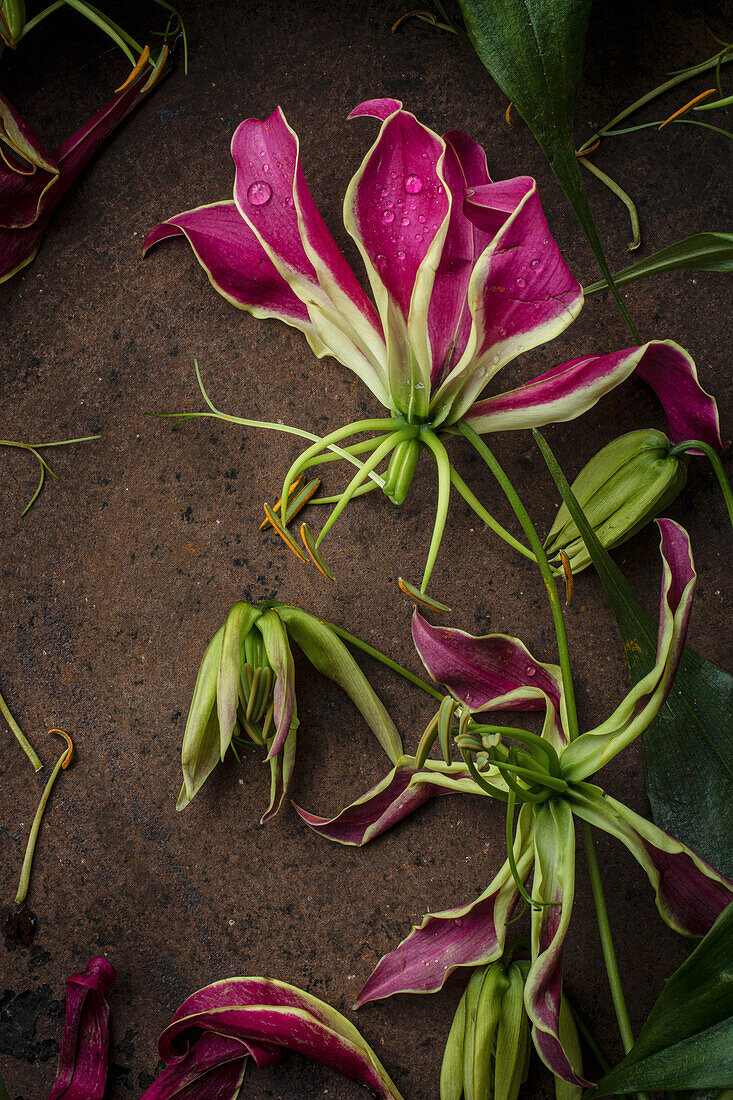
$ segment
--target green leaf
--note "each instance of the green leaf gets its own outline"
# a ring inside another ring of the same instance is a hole
[[[573,112],[582,70],[587,28],[592,0],[459,0],[469,38],[482,62],[524,119],[547,157],[553,172],[574,210],[598,263],[635,338],[640,338],[615,285],[604,255],[590,208],[575,150],[573,130]]]
[[[669,1090],[701,1088],[729,1088],[733,1080],[733,904],[725,911],[688,959],[670,978],[650,1013],[634,1046],[625,1058],[599,1082],[597,1096],[644,1090]]]
[[[733,797],[733,677],[685,646],[673,688],[658,715],[642,735],[646,766],[647,789],[655,822],[728,876],[733,875],[730,808]],[[634,685],[640,681],[655,664],[658,620],[645,609],[629,584],[592,531],[549,446],[539,432],[532,431],[562,497],[580,531],[613,608]]]
[[[733,272],[733,234],[727,233],[707,232],[694,235],[660,250],[617,273],[614,277],[617,286],[621,286],[649,276],[675,270],[683,270],[725,272]],[[591,285],[584,290],[586,297],[609,288],[604,279]]]

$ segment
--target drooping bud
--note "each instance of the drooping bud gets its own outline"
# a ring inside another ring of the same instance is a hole
[[[418,439],[414,437],[403,440],[397,445],[392,452],[384,483],[383,492],[395,505],[400,505],[404,502],[410,487],[420,455],[422,445]]]
[[[595,533],[605,548],[610,549],[629,539],[648,522],[659,515],[684,487],[687,476],[687,458],[683,455],[671,455],[672,445],[665,434],[652,428],[632,432],[618,438],[599,451],[585,466],[572,484],[572,490]],[[563,551],[574,574],[590,565],[590,558],[581,535],[564,502],[545,542],[545,550],[550,558],[557,558]],[[562,573],[562,565],[558,563],[555,571]]]

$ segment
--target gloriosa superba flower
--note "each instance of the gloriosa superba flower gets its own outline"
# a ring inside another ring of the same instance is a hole
[[[439,990],[454,968],[484,966],[503,955],[509,925],[522,898],[531,907],[531,965],[526,980],[524,1000],[538,1054],[557,1077],[581,1089],[589,1084],[572,1066],[560,1038],[563,947],[571,916],[575,883],[575,817],[613,835],[625,845],[650,878],[660,915],[676,932],[702,936],[733,899],[733,884],[680,842],[591,783],[594,774],[639,736],[657,715],[671,689],[684,646],[696,579],[688,535],[674,521],[659,519],[663,573],[656,663],[604,723],[569,740],[567,710],[560,667],[537,661],[519,639],[499,634],[475,637],[456,629],[432,626],[415,610],[412,639],[430,675],[450,689],[413,756],[405,755],[381,782],[330,820],[299,809],[300,816],[319,834],[341,843],[363,846],[435,796],[464,792],[496,798],[507,804],[507,860],[481,895],[469,904],[427,916],[396,949],[381,959],[359,995],[359,1005],[401,992],[427,993]],[[545,711],[542,733],[487,722],[490,712]],[[427,757],[434,741],[439,740],[443,759]],[[454,745],[462,756],[461,762],[451,759]]]
[[[444,445],[447,438],[469,429],[478,434],[535,427],[577,418],[634,371],[652,386],[666,411],[673,443],[695,437],[720,448],[716,402],[700,388],[694,363],[688,353],[671,341],[655,341],[609,354],[585,355],[555,367],[517,388],[485,398],[484,388],[507,363],[559,335],[582,309],[583,293],[550,233],[532,177],[491,181],[484,151],[460,130],[438,136],[393,99],[375,99],[360,104],[349,117],[372,116],[382,123],[378,136],[346,190],[343,222],[361,252],[375,304],[370,300],[319,215],[303,174],[298,139],[279,107],[267,120],[247,119],[235,131],[231,147],[236,170],[233,199],[201,206],[168,219],[149,233],[144,249],[170,236],[185,235],[214,287],[234,305],[259,317],[276,317],[301,330],[317,357],[331,355],[360,377],[389,415],[356,421],[319,438],[302,430],[226,416],[232,422],[293,432],[314,440],[285,475],[282,513],[272,523],[298,553],[297,544],[286,529],[295,511],[289,496],[295,479],[336,452],[358,469],[342,494],[322,500],[337,505],[315,540],[305,524],[301,531],[307,554],[329,575],[318,546],[351,498],[379,486],[396,504],[405,500],[420,453],[427,449],[436,461],[439,485],[435,524],[422,586],[424,592],[437,554],[452,486],[476,509],[478,502],[453,468]],[[223,415],[209,401],[211,415]],[[492,518],[496,533],[508,536]]]

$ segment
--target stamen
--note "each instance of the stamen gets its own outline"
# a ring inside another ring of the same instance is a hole
[[[415,758],[416,762],[416,770],[420,770],[424,766],[431,748],[435,741],[438,733],[439,712],[435,714],[426,728],[420,740]]]
[[[335,578],[317,545],[315,540],[306,523],[302,523],[300,530],[301,538],[311,559],[323,576],[334,582]]]
[[[587,148],[584,147],[576,152],[576,158],[580,159],[589,155],[597,149],[601,143],[601,139],[599,136],[592,145]]]
[[[58,729],[52,729],[47,732],[59,734],[66,740],[68,748],[63,758],[61,765],[62,770],[66,770],[70,764],[73,756],[74,746],[71,738],[65,731]]]
[[[433,599],[422,592],[414,585],[407,581],[403,577],[398,577],[398,585],[400,590],[414,601],[435,611],[443,613],[449,613],[451,609],[447,606]]]
[[[165,44],[154,67],[153,72],[142,90],[144,92],[151,90],[161,77],[163,73],[169,52],[168,44]]]
[[[714,87],[699,94],[682,107],[675,112],[657,127],[660,130],[686,112],[692,107],[703,99],[716,92],[717,89]]]
[[[130,73],[126,81],[120,87],[115,90],[115,95],[123,91],[132,84],[135,79],[139,74],[150,56],[150,50],[148,45],[145,46],[138,61]]]
[[[295,541],[290,534],[282,525],[277,517],[268,504],[264,504],[265,513],[273,528],[280,536],[289,548],[302,562],[306,563],[307,559],[303,554]]]
[[[573,594],[573,575],[569,559],[566,553],[562,550],[558,552],[562,565],[566,583],[566,606],[570,605]]]
[[[401,24],[410,18],[415,17],[419,18],[434,25],[437,25],[437,20],[434,14],[429,11],[419,9],[415,9],[405,13],[396,20],[391,29],[392,34],[396,33]]]
[[[507,125],[511,127],[512,125],[510,114],[513,106],[513,101],[510,101],[506,109],[505,116],[505,120]]]
[[[288,504],[290,507],[290,500],[297,491],[305,479],[302,474],[290,486],[288,498]],[[272,508],[273,513],[280,515],[281,512],[282,498],[280,497]],[[260,526],[260,530],[264,530],[271,526],[269,518],[266,517]],[[286,515],[285,523],[286,527],[289,520]]]
[[[255,707],[257,700],[260,681],[263,670],[259,667],[254,670],[251,684],[250,693],[247,705],[245,717],[248,722],[254,721]]]
[[[438,734],[441,751],[444,761],[449,767],[452,763],[452,725],[456,702],[451,696],[445,696],[441,704],[438,713]]]

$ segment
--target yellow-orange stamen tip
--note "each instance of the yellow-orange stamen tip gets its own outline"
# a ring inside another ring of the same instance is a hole
[[[281,537],[288,547],[303,563],[307,563],[307,559],[302,553],[290,534],[279,522],[269,505],[265,504],[264,507],[266,515],[276,533]]]
[[[129,75],[127,79],[120,87],[115,90],[115,94],[122,92],[135,80],[148,60],[150,55],[150,50],[147,44],[143,50],[137,63]]]
[[[306,523],[302,523],[300,529],[301,538],[308,554],[311,560],[316,566],[323,576],[334,582],[335,578],[318,548]]]
[[[49,734],[55,733],[63,737],[66,741],[68,746],[61,765],[62,770],[66,770],[71,762],[74,750],[74,746],[71,738],[64,730],[57,729],[48,730]]]
[[[573,594],[573,575],[570,562],[568,557],[564,551],[560,551],[559,555],[562,565],[566,583],[566,605],[570,605]]]
[[[288,494],[288,499],[289,501],[304,480],[304,475],[300,475],[291,485]],[[272,510],[277,514],[281,512],[282,508],[282,498],[279,497]],[[260,526],[260,530],[264,530],[271,523],[267,517]]]
[[[141,91],[145,92],[151,90],[161,77],[165,69],[165,65],[168,57],[169,50],[167,44],[165,44],[158,60],[155,64],[155,68],[149,79]]]
[[[660,130],[667,125],[688,111],[692,107],[703,99],[716,92],[716,88],[714,87],[699,94],[682,107],[675,112],[657,127]]]
[[[511,112],[514,102],[510,101],[506,109],[505,116],[505,120],[507,125],[511,127],[512,126],[511,117]]]
[[[589,148],[581,150],[576,153],[576,157],[579,159],[583,157],[587,156],[594,152],[599,146],[601,142],[600,136]]]
[[[431,12],[419,9],[415,9],[405,13],[396,20],[391,29],[391,33],[394,34],[403,22],[410,18],[415,17],[421,18],[435,25],[437,21],[435,17]]]
[[[443,613],[450,613],[450,608],[438,602],[433,600],[401,577],[398,577],[398,586],[402,592],[410,598],[414,602],[433,610]]]

